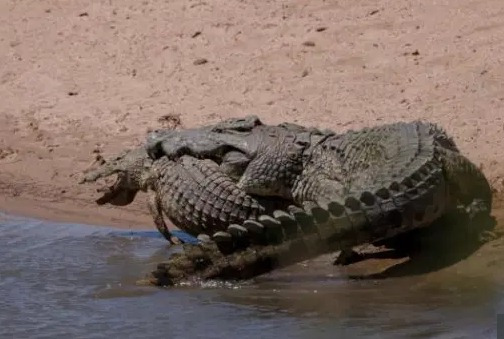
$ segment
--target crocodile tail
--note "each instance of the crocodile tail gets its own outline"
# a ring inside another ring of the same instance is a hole
[[[374,193],[364,191],[359,198],[347,197],[342,203],[331,202],[324,208],[313,202],[305,202],[303,208],[292,205],[285,210],[275,210],[272,215],[261,215],[255,220],[247,220],[241,224],[232,224],[224,231],[218,231],[201,244],[185,244],[183,252],[174,254],[165,262],[161,263],[147,278],[153,285],[176,285],[182,282],[212,279],[237,280],[251,278],[255,276],[327,253],[365,243],[389,238],[436,218],[443,212],[439,204],[444,200],[444,187],[438,172],[440,167],[427,165],[420,174],[424,180],[420,182],[405,179],[403,183],[393,183],[390,188],[383,188]]]
[[[241,223],[248,219],[255,219],[260,214],[265,213],[265,207],[254,198],[236,187],[235,183],[230,178],[220,171],[217,164],[209,160],[201,160],[188,156],[183,156],[177,161],[172,161],[165,157],[157,160],[154,165],[153,170],[157,172],[157,179],[153,183],[161,208],[171,221],[180,228],[194,236],[204,233],[210,235],[219,230],[225,230],[230,223]]]
[[[329,220],[323,221],[324,215],[328,212],[320,209],[311,213],[297,207],[291,206],[292,212],[280,211],[275,211],[275,216],[262,215],[256,220],[248,220],[242,225],[232,225],[228,228],[228,232],[219,232],[214,235],[214,240],[196,244],[185,244],[183,252],[172,254],[166,262],[157,265],[156,269],[146,277],[151,284],[159,286],[174,285],[184,282],[196,282],[210,279],[233,280],[248,279],[264,273],[302,261],[333,250],[329,240],[316,230]],[[244,239],[253,240],[248,245],[230,252],[222,247],[227,245],[238,246]]]

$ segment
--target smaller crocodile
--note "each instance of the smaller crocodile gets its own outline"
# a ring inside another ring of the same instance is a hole
[[[97,168],[87,171],[80,183],[93,182],[117,173],[117,180],[111,187],[99,190],[105,194],[96,201],[100,206],[107,203],[123,207],[133,201],[138,191],[148,192],[148,207],[157,228],[166,239],[173,243],[177,242],[170,232],[163,218],[163,213],[178,227],[194,236],[211,235],[219,231],[225,231],[231,223],[241,223],[249,219],[255,219],[260,215],[271,212],[275,207],[285,207],[285,203],[280,200],[256,199],[236,187],[236,183],[218,169],[218,165],[210,160],[200,160],[187,155],[174,160],[164,157],[153,161],[149,156],[143,146],[136,149],[127,150],[103,163]]]

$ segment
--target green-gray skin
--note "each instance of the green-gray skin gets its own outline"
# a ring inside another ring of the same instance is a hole
[[[103,190],[105,194],[96,202],[100,204],[127,205],[133,201],[138,191],[148,192],[148,207],[157,228],[171,243],[179,242],[170,232],[163,218],[163,213],[178,227],[192,235],[207,238],[216,232],[226,230],[230,224],[241,223],[249,219],[255,219],[262,214],[270,214],[276,208],[284,209],[287,205],[284,200],[265,197],[253,197],[238,188],[232,177],[241,174],[249,160],[241,156],[242,153],[233,152],[234,148],[220,142],[216,139],[215,145],[210,142],[200,146],[213,148],[193,155],[199,158],[226,158],[228,163],[221,163],[220,167],[210,159],[198,159],[189,155],[177,154],[177,156],[156,158],[147,154],[148,147],[142,147],[124,152],[86,173],[80,183],[91,182],[116,174],[118,175],[115,184]],[[186,143],[190,143],[192,148],[201,147],[196,143],[204,137],[212,138],[210,131],[228,131],[235,134],[228,136],[238,145],[246,143],[240,133],[244,130],[252,130],[260,121],[255,117],[250,117],[243,120],[239,119],[221,122],[215,125],[194,129],[179,131],[170,131],[171,142],[183,151],[187,150]],[[169,138],[165,134],[165,141]],[[272,128],[273,134],[276,128]]]
[[[118,175],[116,182],[110,187],[100,191],[106,193],[96,201],[99,205],[107,203],[120,206],[127,205],[133,201],[138,191],[148,192],[148,207],[157,228],[170,242],[174,243],[178,240],[173,237],[168,228],[163,217],[163,213],[178,227],[194,236],[211,235],[220,230],[226,230],[231,223],[241,223],[249,219],[255,219],[261,214],[269,212],[276,206],[284,207],[281,203],[263,199],[259,201],[237,188],[235,183],[230,178],[220,171],[217,165],[210,160],[201,160],[188,156],[183,156],[175,160],[170,160],[166,156],[154,161],[147,154],[144,147],[128,150],[102,164],[97,168],[87,172],[80,183],[96,181],[114,174]]]
[[[452,139],[431,123],[413,122],[391,124],[338,135],[309,130],[307,141],[296,145],[297,137],[271,144],[279,138],[251,137],[255,141],[226,144],[229,133],[212,130],[210,142],[204,142],[205,133],[198,134],[198,145],[215,145],[215,139],[227,148],[227,152],[237,153],[247,159],[245,170],[239,180],[238,187],[251,194],[290,197],[298,207],[290,206],[287,211],[275,211],[273,217],[261,216],[258,221],[246,221],[241,225],[231,225],[226,232],[219,232],[212,237],[218,244],[186,245],[184,253],[175,255],[153,273],[153,282],[157,284],[173,284],[190,277],[209,278],[245,278],[329,251],[335,251],[368,242],[384,241],[404,232],[429,225],[440,216],[461,206],[470,214],[478,212],[489,213],[491,206],[491,192],[487,181],[477,167],[459,153]],[[282,180],[282,165],[294,169],[300,160],[302,164],[293,179]],[[177,156],[186,153],[199,156],[206,156],[200,149],[191,149],[192,138],[188,138],[189,142]],[[227,153],[223,152],[213,159],[225,166]],[[297,125],[291,125],[286,129],[304,134],[307,130]],[[232,245],[224,253],[215,246],[227,242]],[[154,144],[166,151],[161,137]],[[251,135],[259,130],[260,124],[254,124]],[[251,133],[241,130],[241,136]]]
[[[267,191],[257,194],[263,196],[278,196],[288,199],[292,199],[290,191],[282,191],[287,187],[292,185],[292,181],[298,176],[301,171],[303,152],[310,143],[314,143],[326,137],[321,131],[313,128],[309,129],[295,124],[285,123],[275,126],[265,125],[255,116],[248,116],[241,119],[230,119],[216,124],[193,129],[179,130],[161,130],[150,133],[147,138],[145,147],[151,158],[157,159],[163,156],[175,159],[182,155],[188,155],[201,159],[210,159],[219,164],[220,170],[236,180],[240,179],[251,162],[266,157],[270,160],[274,160],[267,169],[267,178],[269,185]],[[273,186],[270,181],[273,177],[279,182]]]
[[[491,202],[490,190],[484,176],[469,161],[459,154],[453,142],[446,134],[430,124],[414,123],[399,123],[338,135],[290,124],[279,126],[264,126],[256,121],[248,124],[246,120],[229,120],[219,125],[198,129],[157,134],[155,142],[148,144],[147,150],[155,149],[154,158],[159,157],[159,145],[168,156],[153,160],[142,149],[127,153],[86,176],[85,182],[120,172],[118,181],[101,201],[124,205],[130,202],[138,189],[151,191],[150,207],[158,227],[168,238],[160,210],[163,209],[176,225],[185,223],[186,230],[194,234],[201,231],[208,234],[227,227],[231,221],[228,217],[242,203],[236,199],[226,210],[218,209],[218,226],[205,227],[200,224],[209,220],[191,217],[198,208],[208,200],[206,194],[231,192],[237,187],[258,195],[290,197],[304,210],[293,205],[286,209],[274,211],[273,216],[261,215],[256,221],[239,219],[227,228],[227,232],[219,231],[212,236],[215,241],[196,246],[186,245],[184,253],[175,255],[153,273],[152,282],[158,284],[174,284],[190,277],[209,278],[246,278],[330,251],[349,248],[359,244],[387,239],[415,228],[425,226],[460,203],[489,209]],[[222,177],[222,170],[241,178],[235,187],[229,177],[224,176],[225,187],[216,192],[200,179],[211,174],[200,168],[204,161],[179,156],[184,154],[203,157],[213,154],[213,159],[220,163],[220,171],[215,164],[208,167]],[[177,196],[170,189],[172,182],[185,184],[176,184],[177,192],[197,193]],[[170,137],[176,154],[166,152],[166,142]],[[252,219],[266,209],[259,207],[259,212],[249,214]],[[284,167],[293,174],[285,175]],[[165,168],[161,172],[151,167]],[[175,147],[182,140],[182,147]]]

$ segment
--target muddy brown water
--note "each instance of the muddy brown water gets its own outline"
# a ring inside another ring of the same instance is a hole
[[[344,268],[329,265],[333,256],[329,255],[289,267],[242,284],[208,284],[204,286],[169,289],[138,286],[135,282],[173,251],[153,232],[127,231],[86,225],[62,224],[2,215],[0,219],[0,337],[41,338],[100,338],[104,337],[155,338],[421,338],[496,338],[496,315],[504,312],[504,238],[491,241],[476,250],[460,250],[456,244],[450,244],[416,260],[397,260],[373,259]],[[500,228],[504,224],[504,211],[494,212]]]

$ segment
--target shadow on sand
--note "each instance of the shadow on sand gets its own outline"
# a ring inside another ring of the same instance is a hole
[[[408,257],[410,259],[390,267],[381,272],[361,275],[348,275],[349,279],[381,279],[424,274],[440,270],[453,265],[469,257],[486,243],[501,237],[502,233],[496,233],[496,219],[492,216],[479,216],[471,220],[460,215],[446,215],[428,227],[416,230],[397,237],[383,245],[390,249],[360,254],[360,260],[377,259],[398,259]]]

